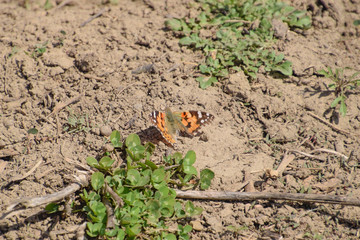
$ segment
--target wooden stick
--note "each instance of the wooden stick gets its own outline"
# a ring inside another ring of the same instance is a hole
[[[222,201],[243,201],[266,200],[284,200],[288,201],[309,202],[318,203],[335,204],[355,206],[360,206],[360,200],[353,198],[349,198],[345,196],[331,195],[312,194],[288,193],[279,193],[257,192],[253,192],[249,193],[245,192],[233,192],[201,191],[185,191],[175,190],[177,194],[176,198],[189,199],[211,200]]]
[[[87,173],[79,176],[75,176],[75,178],[77,182],[73,183],[67,187],[60,191],[55,193],[39,197],[30,198],[26,198],[20,199],[8,205],[6,209],[6,212],[4,213],[0,216],[0,220],[4,219],[9,216],[13,212],[15,212],[25,208],[30,208],[35,207],[53,202],[57,202],[77,191],[82,187],[86,187],[88,185],[89,181]]]
[[[288,165],[295,159],[295,155],[291,154],[289,154],[286,152],[280,164],[277,169],[279,176],[282,176],[282,174],[285,170]]]
[[[276,170],[272,169],[265,169],[265,172],[266,176],[274,179],[282,176],[283,173],[288,165],[295,159],[295,155],[291,154],[288,154],[287,150],[280,164]],[[246,192],[248,192],[247,190]]]
[[[58,192],[40,197],[22,199],[10,205],[7,209],[7,210],[11,210],[17,207],[21,206],[26,208],[39,206],[45,204],[52,202],[56,202],[75,192],[80,189],[81,185],[78,183],[73,183],[67,187],[62,190]]]
[[[100,16],[105,12],[106,8],[102,8],[104,9],[101,9],[98,13],[91,17],[80,25],[80,27],[84,27],[84,26],[96,18]]]
[[[122,199],[117,193],[113,191],[113,189],[106,184],[105,187],[106,191],[111,195],[116,202],[117,203],[117,207],[121,207],[120,208],[124,205],[124,203]]]
[[[223,191],[219,192],[215,191],[183,191],[175,189],[178,198],[187,199],[199,199],[204,200],[227,201],[243,201],[266,200],[274,201],[275,200],[291,201],[306,202],[332,204],[336,204],[354,206],[360,206],[360,200],[355,198],[350,198],[345,196],[333,195],[310,194],[290,193],[279,193],[257,192],[229,192]],[[87,173],[75,177],[77,181],[60,191],[55,193],[40,197],[28,198],[21,199],[9,205],[8,206],[5,213],[0,216],[0,220],[7,218],[13,213],[22,210],[20,209],[35,207],[52,202],[56,202],[61,200],[73,193],[77,191],[82,187],[86,187],[89,181]],[[107,189],[109,193],[113,196],[118,205],[122,206],[122,199],[115,196],[116,193]]]
[[[347,131],[341,129],[330,123],[326,120],[322,118],[311,112],[307,112],[309,115],[317,119],[330,127],[334,130],[344,135],[349,135],[351,134]]]

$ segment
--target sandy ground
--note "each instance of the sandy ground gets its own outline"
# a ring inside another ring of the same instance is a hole
[[[285,37],[276,43],[276,49],[293,63],[294,76],[282,80],[259,72],[257,80],[250,84],[242,73],[234,74],[216,85],[205,90],[200,89],[195,79],[196,65],[205,59],[201,54],[178,45],[178,40],[172,32],[164,31],[164,21],[170,17],[183,17],[193,13],[188,0],[146,1],[127,1],[121,5],[102,4],[98,1],[74,1],[61,9],[45,11],[37,1],[31,1],[28,10],[18,1],[1,0],[0,5],[0,77],[0,176],[1,186],[0,197],[1,211],[5,211],[5,206],[19,198],[41,196],[61,190],[73,181],[74,167],[68,160],[85,163],[85,157],[101,155],[104,139],[100,131],[106,126],[120,131],[123,136],[137,132],[145,142],[158,134],[147,117],[154,110],[163,111],[167,105],[176,111],[197,110],[209,112],[215,116],[214,122],[203,128],[203,137],[180,137],[174,150],[161,141],[156,141],[157,148],[154,159],[175,150],[185,153],[191,149],[197,153],[197,169],[209,168],[216,173],[210,190],[241,191],[245,171],[250,172],[256,191],[292,193],[302,192],[356,197],[360,196],[359,159],[360,98],[359,89],[347,91],[348,114],[341,118],[330,106],[335,93],[326,86],[332,82],[315,72],[326,67],[351,67],[357,69],[360,64],[360,28],[352,24],[360,15],[360,1],[291,1],[292,6],[309,11],[313,21],[312,29],[304,31],[288,31]],[[359,207],[274,201],[234,202],[194,201],[206,211],[196,220],[201,226],[191,234],[193,239],[305,239],[359,239]],[[70,230],[87,220],[81,215],[62,216],[45,214],[40,207],[19,212],[0,221],[0,239],[73,239],[76,234]],[[332,150],[352,158],[348,159],[328,152],[315,152],[316,158],[293,153],[295,157],[280,178],[272,179],[264,177],[264,169],[276,169],[286,153],[294,150],[307,153],[320,148]],[[90,128],[72,134],[64,130],[68,123],[68,116],[83,117]],[[60,110],[57,114],[50,115],[56,105],[78,96],[77,101]],[[46,43],[46,52],[38,58],[30,57],[37,45]],[[135,74],[131,72],[148,64],[154,64],[154,71]],[[80,24],[104,8],[103,14],[81,28]],[[27,135],[27,130],[33,128],[40,130],[36,137]],[[228,226],[233,226],[239,230],[229,230]],[[38,163],[34,171],[26,175]]]

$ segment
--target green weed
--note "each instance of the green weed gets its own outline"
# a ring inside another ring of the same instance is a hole
[[[299,11],[290,6],[276,0],[261,1],[259,0],[247,0],[243,1],[227,0],[222,1],[212,0],[201,0],[201,13],[195,18],[171,19],[166,21],[165,25],[182,37],[179,41],[180,45],[190,47],[197,50],[201,50],[206,57],[205,62],[199,65],[199,70],[202,75],[196,79],[199,83],[201,88],[205,89],[220,79],[227,77],[230,72],[244,71],[250,80],[255,79],[260,67],[264,67],[266,72],[279,72],[286,76],[292,75],[291,62],[285,60],[283,54],[278,54],[271,48],[275,40],[271,22],[274,19],[279,19],[286,23],[292,28],[300,28],[305,29],[311,27],[311,21],[304,11]]]
[[[11,52],[8,56],[8,58],[12,58],[14,55],[18,53],[20,49],[16,46],[14,46],[11,51]]]
[[[45,42],[38,44],[35,45],[35,48],[31,54],[31,57],[35,59],[36,59],[41,56],[46,52],[46,48],[48,43],[48,41],[45,41]],[[23,51],[26,53],[24,54],[30,55],[27,51]]]
[[[127,163],[117,168],[113,167],[115,161],[108,156],[112,153],[107,153],[98,161],[93,156],[86,159],[87,163],[98,170],[91,175],[91,189],[84,189],[80,196],[84,203],[82,210],[88,215],[87,232],[88,236],[104,239],[134,239],[138,237],[144,239],[189,239],[189,233],[193,228],[185,223],[192,217],[201,214],[202,210],[200,207],[195,207],[191,201],[184,202],[177,199],[174,187],[191,188],[198,186],[202,189],[208,188],[211,180],[214,176],[213,172],[207,169],[200,172],[200,179],[197,178],[198,172],[193,166],[196,158],[195,151],[188,151],[184,157],[178,152],[165,158],[165,165],[157,165],[149,159],[154,152],[155,146],[151,143],[142,145],[139,137],[135,134],[130,134],[123,143],[119,131],[114,131],[110,136],[110,141],[116,149],[122,149]],[[47,207],[49,212],[57,211],[58,206],[52,205]],[[177,229],[170,229],[169,225],[179,224]],[[106,227],[112,221],[112,227]],[[108,215],[112,212],[113,216]],[[109,206],[112,210],[108,210]]]
[[[67,124],[64,125],[63,130],[70,133],[79,132],[83,132],[81,131],[87,132],[91,130],[90,124],[89,122],[88,115],[86,114],[81,115],[79,114],[73,113],[71,109],[69,107],[68,109],[69,113],[68,120]]]
[[[46,0],[44,6],[43,6],[45,10],[49,10],[49,9],[53,8],[53,6],[50,0]]]
[[[321,75],[325,76],[325,77],[330,79],[333,83],[332,83],[327,86],[331,89],[334,89],[336,98],[333,101],[330,106],[332,108],[336,108],[337,105],[341,105],[339,111],[342,116],[345,116],[347,112],[347,106],[345,102],[347,98],[346,95],[347,91],[356,89],[360,84],[360,78],[356,78],[360,73],[360,72],[356,72],[354,73],[349,77],[345,77],[344,74],[344,69],[348,70],[352,69],[348,67],[344,68],[337,68],[334,73],[333,71],[329,66],[327,70],[327,71],[323,69],[317,72]]]
[[[226,227],[229,231],[231,231],[235,233],[241,233],[241,232],[249,230],[249,228],[245,225],[243,225],[237,226],[230,225]]]

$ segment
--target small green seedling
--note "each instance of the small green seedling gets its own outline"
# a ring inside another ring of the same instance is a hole
[[[53,5],[50,0],[46,0],[44,5],[44,9],[47,10],[51,9],[52,7],[53,9]]]
[[[71,109],[69,108],[68,107],[69,112],[68,121],[65,125],[63,129],[63,130],[68,132],[71,133],[78,132],[82,132],[82,131],[86,132],[90,131],[91,128],[89,122],[88,115],[86,114],[81,115],[79,114],[73,113]]]
[[[325,76],[325,77],[330,79],[333,83],[332,83],[328,85],[329,88],[334,89],[336,98],[333,101],[330,106],[332,108],[336,108],[337,105],[341,105],[339,111],[342,116],[345,116],[347,112],[347,106],[345,102],[346,98],[347,100],[346,94],[348,90],[353,90],[357,88],[360,84],[360,78],[357,78],[360,73],[360,72],[357,72],[353,73],[350,77],[346,77],[344,74],[344,70],[352,70],[352,69],[348,67],[344,68],[337,68],[334,73],[333,70],[329,67],[328,66],[327,70],[321,69],[323,70],[318,71],[319,74]]]
[[[12,49],[11,53],[8,55],[8,58],[11,58],[12,57],[19,52],[19,48],[16,46],[15,45]]]
[[[33,57],[35,59],[41,56],[46,52],[46,48],[48,43],[48,41],[46,41],[40,44],[36,44],[35,47],[34,51],[31,53],[31,57]]]

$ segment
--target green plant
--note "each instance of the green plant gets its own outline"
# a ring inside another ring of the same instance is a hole
[[[135,134],[130,134],[123,144],[119,131],[114,131],[110,136],[110,141],[115,148],[123,150],[127,163],[119,168],[113,168],[114,160],[109,157],[112,153],[107,153],[99,161],[92,157],[86,159],[87,163],[98,170],[91,175],[91,190],[84,189],[81,197],[85,204],[82,209],[88,215],[87,234],[91,237],[126,239],[134,239],[138,237],[149,239],[190,239],[188,234],[193,228],[189,225],[182,225],[190,217],[201,214],[202,209],[194,206],[192,202],[188,201],[184,203],[176,198],[174,187],[193,188],[199,185],[203,190],[209,186],[214,173],[205,168],[200,174],[200,179],[197,178],[197,170],[192,166],[196,159],[195,151],[189,151],[184,157],[179,153],[164,157],[165,165],[157,165],[149,159],[155,148],[152,142],[142,145],[139,137]],[[178,223],[177,229],[170,230],[168,225]],[[107,227],[109,220],[113,223],[112,227]],[[109,212],[113,212],[113,216],[109,216]]]
[[[261,1],[259,0],[246,0],[242,1],[228,0],[221,1],[213,0],[201,0],[201,6],[202,11],[196,18],[184,19],[171,19],[166,21],[165,25],[182,37],[179,41],[180,45],[194,48],[200,50],[205,54],[206,58],[204,63],[200,64],[199,70],[203,76],[197,78],[201,88],[207,88],[220,79],[227,77],[230,71],[238,71],[242,70],[248,76],[250,80],[255,79],[260,67],[263,66],[266,72],[279,72],[286,76],[292,75],[291,62],[285,60],[283,54],[276,54],[272,47],[275,40],[273,28],[271,21],[278,18],[293,28],[310,28],[311,22],[305,11],[299,11],[290,6],[276,0]]]
[[[19,52],[19,48],[16,46],[15,45],[12,49],[11,53],[8,55],[8,58],[11,58],[12,57]]]
[[[45,42],[38,44],[35,45],[35,48],[31,54],[31,58],[32,57],[35,59],[41,56],[46,52],[46,48],[48,43],[48,41],[45,41]],[[26,54],[30,54],[29,53],[25,51]]]
[[[68,121],[66,125],[65,123],[63,130],[68,132],[71,133],[85,131],[83,132],[88,132],[91,128],[89,122],[88,115],[86,114],[82,115],[71,112],[73,111],[69,108],[68,107],[69,112]]]
[[[50,0],[46,0],[44,5],[44,9],[47,10],[51,9],[52,7],[53,9],[53,6]]]
[[[243,225],[237,226],[230,225],[226,227],[229,231],[231,231],[235,233],[242,233],[240,232],[245,231],[249,229],[246,225]]]
[[[347,90],[352,90],[357,88],[360,84],[360,78],[356,78],[360,73],[360,72],[356,72],[351,75],[350,77],[346,77],[344,74],[344,70],[352,70],[352,69],[348,67],[344,68],[337,68],[334,73],[333,70],[329,67],[328,66],[327,71],[323,69],[317,72],[321,75],[325,76],[325,77],[330,79],[333,83],[329,84],[328,87],[332,89],[334,89],[336,98],[333,101],[330,106],[332,108],[336,108],[337,105],[340,105],[339,113],[340,112],[342,116],[345,116],[347,112],[347,107],[346,102],[345,104]]]

